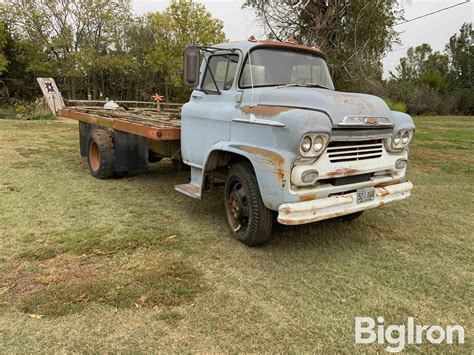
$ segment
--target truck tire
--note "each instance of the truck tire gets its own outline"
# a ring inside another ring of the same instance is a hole
[[[234,237],[248,246],[256,246],[264,244],[270,239],[273,221],[271,211],[265,207],[261,197],[256,177],[250,164],[245,162],[240,162],[231,166],[227,175],[225,187],[225,203],[226,213],[230,228]]]
[[[107,179],[113,177],[115,172],[114,164],[115,160],[115,152],[112,134],[105,129],[96,129],[90,132],[87,148],[88,146],[87,156],[89,169],[92,176],[99,179]]]

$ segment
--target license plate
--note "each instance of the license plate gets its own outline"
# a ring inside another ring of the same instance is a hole
[[[375,189],[373,188],[368,188],[364,189],[361,189],[357,190],[357,203],[359,204],[364,202],[371,201],[375,199]]]

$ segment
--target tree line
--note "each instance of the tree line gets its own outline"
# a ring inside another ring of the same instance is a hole
[[[205,7],[191,0],[172,0],[166,10],[137,16],[133,14],[130,0],[6,0],[0,6],[0,100],[4,102],[29,101],[38,96],[35,77],[55,77],[66,98],[96,99],[149,100],[152,93],[159,92],[172,101],[184,102],[189,97],[189,90],[182,86],[182,54],[185,47],[194,44],[212,45],[226,40],[221,21],[212,17]],[[413,113],[472,113],[474,98],[472,69],[474,57],[472,24],[464,24],[458,33],[453,35],[443,52],[434,52],[427,43],[410,49],[390,77],[384,81],[382,59],[400,39],[394,25],[403,20],[403,11],[396,0],[338,0],[334,1],[314,0],[245,0],[243,6],[255,10],[270,39],[285,40],[292,38],[298,42],[310,46],[318,45],[326,54],[337,90],[372,93],[385,98],[392,108]]]
[[[402,103],[410,113],[421,113],[432,112],[441,114],[456,113],[474,114],[474,78],[473,74],[474,56],[474,47],[472,41],[474,34],[471,23],[464,23],[458,32],[449,39],[443,52],[433,51],[431,47],[425,43],[413,48],[408,49],[407,56],[401,59],[399,64],[391,75],[385,86],[385,96],[390,97],[395,101]]]
[[[71,99],[84,98],[101,99],[110,98],[126,100],[151,100],[150,96],[156,92],[164,93],[171,101],[183,101],[188,92],[182,86],[182,54],[186,45],[199,44],[209,45],[226,41],[222,22],[212,17],[204,6],[189,0],[172,0],[165,11],[148,13],[142,16],[133,16],[130,0],[7,0],[0,8],[0,99],[5,100],[30,100],[39,94],[35,81],[35,77],[54,77],[66,97]]]

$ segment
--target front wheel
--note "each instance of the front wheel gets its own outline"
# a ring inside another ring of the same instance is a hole
[[[225,190],[225,204],[227,217],[233,236],[243,243],[249,246],[255,246],[264,244],[270,239],[272,227],[272,212],[264,206],[259,190],[256,177],[250,164],[243,162],[232,165],[227,175]]]

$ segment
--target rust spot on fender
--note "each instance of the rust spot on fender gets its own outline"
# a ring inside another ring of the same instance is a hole
[[[298,197],[299,201],[302,202],[314,200],[317,198],[316,194],[310,194],[306,195],[302,195]]]
[[[250,106],[245,106],[243,107],[243,111],[248,114],[250,114],[266,116],[270,117],[275,116],[283,112],[286,112],[291,110],[294,108],[283,106],[279,106],[261,105],[257,105],[252,107]]]
[[[341,169],[337,169],[334,171],[330,172],[327,174],[329,177],[346,176],[350,176],[354,175],[360,171],[358,169],[350,168],[339,168]]]
[[[284,165],[285,161],[284,157],[277,153],[273,151],[267,150],[262,148],[247,146],[235,146],[239,149],[256,156],[255,159],[259,162],[275,166],[275,173],[279,181],[283,183],[285,172]]]

